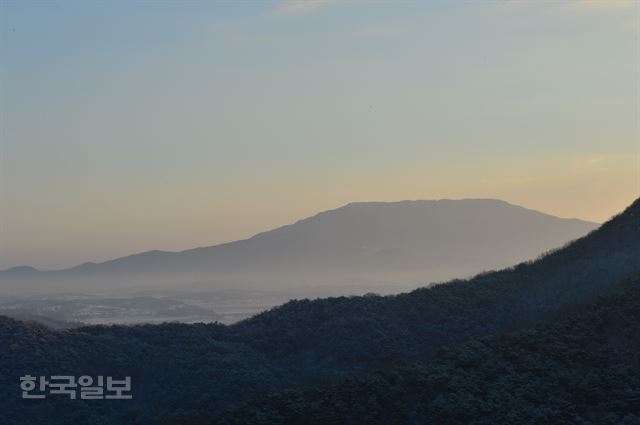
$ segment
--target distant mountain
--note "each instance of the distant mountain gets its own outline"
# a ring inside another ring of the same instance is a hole
[[[17,266],[5,270],[0,272],[0,274],[8,276],[25,275],[35,274],[40,273],[40,271],[33,267],[27,266]]]
[[[453,424],[536,423],[635,424],[639,416],[638,293],[640,270],[640,198],[622,213],[587,236],[541,258],[506,269],[393,296],[366,296],[294,301],[234,325],[176,324],[133,326],[96,326],[57,331],[38,325],[0,317],[0,410],[5,424],[171,424],[434,423]],[[133,402],[69,400],[61,395],[41,400],[22,400],[18,389],[19,377],[25,375],[91,375],[132,376]]]
[[[233,287],[258,288],[320,285],[324,286],[383,282],[392,291],[395,284],[424,284],[502,267],[532,258],[584,235],[596,228],[598,224],[572,219],[562,219],[497,200],[483,199],[354,203],[239,241],[179,252],[151,251],[100,263],[86,263],[66,270],[42,272],[23,267],[0,271],[0,283],[18,282],[22,285],[34,283],[42,289],[69,289],[75,281],[77,289],[125,287],[193,282],[208,282],[215,288]]]

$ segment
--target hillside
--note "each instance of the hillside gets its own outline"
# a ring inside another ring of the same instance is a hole
[[[54,330],[33,322],[22,322],[0,316],[0,406],[2,424],[15,425],[27,423],[37,425],[155,424],[162,419],[184,412],[204,411],[211,413],[226,402],[241,399],[257,390],[277,387],[283,383],[283,374],[272,366],[266,358],[245,345],[221,341],[218,336],[221,325],[190,325],[176,324],[81,328],[65,330]],[[134,400],[71,400],[65,395],[50,395],[44,400],[25,400],[21,398],[20,377],[28,374],[36,376],[69,375],[111,376],[117,379],[131,376]]]
[[[347,284],[364,287],[364,292],[383,286],[385,292],[398,292],[397,288],[412,288],[435,281],[470,275],[487,269],[500,268],[535,257],[541,253],[584,235],[596,228],[598,224],[572,219],[563,219],[496,200],[480,199],[457,200],[352,203],[243,240],[179,252],[150,251],[101,263],[87,263],[65,270],[44,272],[27,267],[17,267],[0,273],[0,283],[7,290],[62,291],[128,289],[166,286],[173,288],[185,283],[202,282],[202,289],[243,288],[280,289],[304,286],[343,287]]]
[[[351,424],[418,425],[428,423],[455,425],[519,424],[524,425],[553,424],[635,425],[640,422],[640,278],[636,277],[621,285],[609,295],[556,323],[499,338],[477,340],[453,349],[440,349],[431,361],[406,363],[382,370],[356,375],[335,383],[309,388],[296,388],[263,394],[200,423],[205,424],[304,424],[308,425]],[[187,423],[176,419],[175,424]]]

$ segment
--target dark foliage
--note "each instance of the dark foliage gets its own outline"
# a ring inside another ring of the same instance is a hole
[[[38,324],[21,322],[0,317],[0,408],[2,424],[70,424],[153,423],[164,417],[179,415],[183,412],[192,413],[195,408],[207,412],[206,406],[213,408],[228,400],[237,400],[256,390],[275,386],[282,382],[281,374],[270,365],[263,355],[242,344],[218,341],[215,336],[220,325],[195,325],[167,324],[159,326],[111,327],[92,327],[61,331],[53,331]],[[22,400],[19,377],[27,374],[48,376],[55,375],[109,375],[115,377],[132,376],[133,400],[68,400],[66,395],[50,395],[44,400]]]
[[[214,421],[221,424],[426,424],[603,424],[640,424],[640,284],[640,279],[635,279],[615,293],[565,320],[512,335],[470,342],[453,349],[442,348],[430,362],[416,362],[365,374],[359,374],[337,383],[304,389],[292,389],[274,392],[241,404]]]

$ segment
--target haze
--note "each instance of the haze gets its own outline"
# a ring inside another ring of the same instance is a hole
[[[2,2],[0,9],[0,144],[0,269],[26,264],[40,268],[60,268],[155,249],[174,251],[239,239],[354,201],[396,201],[406,199],[497,198],[562,217],[602,222],[629,204],[640,192],[640,136],[638,127],[639,23],[640,5],[631,1],[506,2],[318,2],[231,2],[154,4]]]

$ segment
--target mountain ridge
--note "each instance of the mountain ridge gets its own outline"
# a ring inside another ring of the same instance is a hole
[[[138,258],[148,256],[162,256],[170,254],[186,254],[254,240],[271,233],[280,231],[304,223],[311,221],[321,216],[346,210],[351,208],[372,207],[387,207],[409,205],[424,205],[440,203],[475,202],[487,202],[501,204],[511,207],[515,207],[533,213],[558,219],[583,223],[595,226],[602,224],[596,222],[574,218],[560,217],[498,199],[494,198],[467,198],[455,199],[444,198],[430,200],[424,199],[393,201],[354,201],[333,209],[324,210],[310,216],[264,231],[259,232],[249,237],[216,244],[178,250],[165,250],[155,249],[138,252],[102,261],[88,261],[72,266],[59,269],[41,269],[28,265],[19,265],[0,270],[0,274],[4,273],[23,272],[62,272],[88,268],[131,258]]]
[[[71,268],[55,271],[0,272],[0,284],[15,294],[34,293],[124,291],[188,288],[206,291],[230,289],[238,290],[319,291],[326,295],[370,292],[393,293],[456,277],[471,276],[484,270],[501,268],[532,258],[582,236],[595,229],[598,224],[576,220],[559,218],[502,201],[487,199],[467,199],[463,200],[430,200],[391,202],[367,202],[351,203],[337,209],[324,211],[287,225],[259,233],[247,239],[175,252],[152,250],[99,263],[88,262]]]

